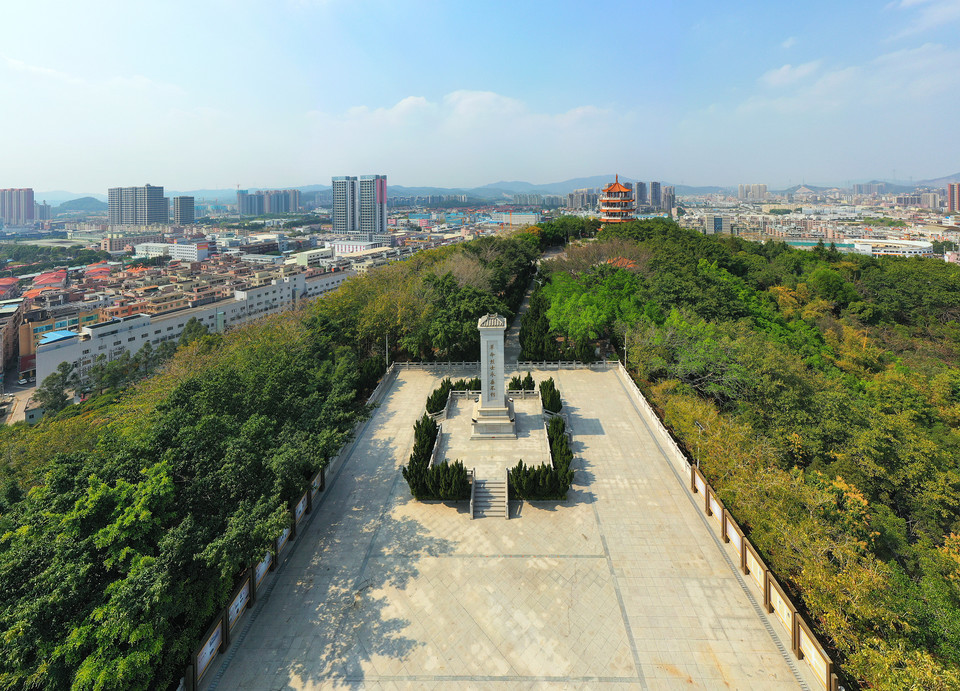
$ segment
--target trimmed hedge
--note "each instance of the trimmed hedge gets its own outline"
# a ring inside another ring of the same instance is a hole
[[[555,414],[560,412],[562,408],[561,396],[555,385],[552,377],[540,383],[539,387],[542,403],[544,409]]]
[[[526,376],[521,379],[519,375],[515,375],[510,381],[508,387],[509,390],[518,390],[531,391],[535,390],[535,383],[530,372],[527,372]]]
[[[413,496],[418,500],[438,499],[443,500],[453,500],[470,499],[470,483],[463,462],[458,460],[451,464],[444,462],[430,466],[430,459],[434,445],[439,434],[439,425],[427,413],[415,423],[415,432],[414,445],[408,465],[402,469],[403,477],[407,482]]]
[[[552,460],[551,465],[544,464],[534,467],[527,467],[521,459],[516,467],[509,471],[509,491],[511,499],[545,500],[565,500],[575,474],[571,467],[573,456],[565,432],[565,422],[561,417],[555,417],[549,422],[547,430]]]
[[[481,389],[481,383],[479,378],[467,379],[462,379],[453,381],[449,378],[444,378],[441,382],[440,386],[431,393],[427,400],[426,409],[429,414],[436,414],[445,409],[450,390],[465,391],[475,391]]]

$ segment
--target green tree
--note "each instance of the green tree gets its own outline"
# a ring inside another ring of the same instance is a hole
[[[208,334],[209,330],[207,326],[201,322],[195,317],[191,317],[185,325],[178,342],[180,347],[186,346]]]
[[[75,388],[78,382],[78,378],[71,363],[62,362],[55,371],[45,378],[35,392],[33,397],[37,401],[47,414],[54,414],[64,409],[71,402],[67,392]]]

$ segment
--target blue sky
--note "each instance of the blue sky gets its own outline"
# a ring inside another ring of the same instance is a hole
[[[103,193],[108,186],[150,183],[178,189],[329,184],[330,175],[386,173],[393,185],[475,186],[503,179],[545,183],[607,172],[692,185],[764,182],[774,187],[800,183],[840,183],[871,178],[923,179],[960,172],[960,41],[960,0],[897,0],[893,2],[722,3],[712,2],[411,2],[379,0],[168,0],[164,2],[34,0],[4,5],[5,40],[0,45],[0,126],[10,134],[0,152],[0,185]]]

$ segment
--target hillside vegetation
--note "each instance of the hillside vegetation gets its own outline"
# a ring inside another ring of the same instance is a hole
[[[0,636],[0,689],[163,689],[175,686],[212,617],[224,606],[239,573],[260,559],[289,521],[288,506],[305,491],[309,480],[347,440],[355,423],[367,414],[366,397],[384,370],[383,343],[388,339],[393,358],[456,359],[479,358],[476,321],[487,310],[510,315],[522,298],[538,252],[538,238],[529,234],[507,239],[486,239],[426,253],[349,281],[332,296],[222,335],[203,335],[174,355],[161,373],[112,398],[97,397],[66,414],[30,428],[20,425],[0,430]]]
[[[595,242],[569,248],[564,259],[544,263],[545,285],[534,294],[520,332],[524,358],[592,357],[596,347],[628,353],[628,368],[680,440],[699,455],[701,469],[784,583],[798,598],[852,683],[879,689],[960,689],[960,461],[960,267],[929,259],[874,258],[840,253],[822,246],[804,252],[780,243],[762,244],[704,236],[657,218],[603,229]],[[698,440],[696,421],[706,429]]]

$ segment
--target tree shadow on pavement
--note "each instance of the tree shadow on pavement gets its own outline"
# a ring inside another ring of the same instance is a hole
[[[586,445],[579,438],[585,435],[604,435],[603,428],[598,419],[585,417],[577,407],[565,402],[562,411],[566,415],[572,435],[570,443],[570,448],[574,455],[573,467],[575,472],[573,485],[568,493],[568,502],[590,504],[596,502],[596,495],[589,489],[593,484],[595,477],[593,464],[583,454]]]
[[[412,622],[398,613],[407,609],[392,600],[411,596],[405,592],[420,573],[420,561],[454,552],[455,542],[431,535],[426,527],[414,518],[394,516],[393,508],[407,500],[407,487],[393,463],[395,452],[386,442],[374,442],[373,453],[391,462],[369,473],[359,469],[344,477],[338,492],[340,500],[324,510],[330,522],[320,525],[319,543],[297,584],[311,591],[299,600],[305,608],[312,608],[303,640],[292,640],[278,674],[309,688],[330,683],[340,686],[361,686],[371,681],[367,675],[397,674],[385,668],[391,662],[404,661],[415,649],[428,644],[407,634]]]

